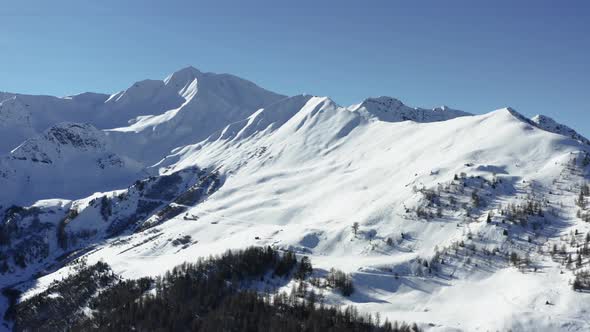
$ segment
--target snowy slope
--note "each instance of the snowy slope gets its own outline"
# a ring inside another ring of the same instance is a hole
[[[87,94],[79,98],[75,97],[61,98],[50,96],[37,96],[16,94],[9,98],[0,102],[0,115],[4,127],[11,129],[12,133],[2,133],[9,140],[4,140],[0,148],[0,153],[6,153],[13,149],[24,140],[36,134],[39,134],[53,125],[62,122],[89,122],[94,117],[96,108],[108,97],[107,95]],[[93,95],[95,98],[88,98]]]
[[[13,204],[29,204],[34,200],[53,198],[75,198],[87,196],[95,191],[101,191],[120,187],[124,187],[134,180],[143,176],[141,165],[127,158],[112,153],[107,137],[104,132],[99,130],[88,124],[60,123],[48,129],[42,134],[28,139],[8,154],[0,158],[0,186],[4,189],[0,193],[0,205],[7,207]]]
[[[117,128],[107,131],[114,141],[119,142],[120,152],[128,155],[147,164],[151,164],[157,162],[174,148],[203,140],[216,131],[234,122],[241,121],[259,109],[285,97],[265,90],[248,81],[243,80],[232,75],[203,73],[193,68],[189,67],[175,73],[164,80],[164,84],[179,90],[185,101],[177,108],[169,110],[161,114],[142,117],[129,126]]]
[[[553,119],[547,116],[541,115],[537,115],[530,119],[540,128],[547,131],[566,136],[570,137],[574,139],[590,145],[590,140],[584,137],[571,128],[565,125],[558,123]]]
[[[540,321],[538,327],[553,330],[565,321],[582,330],[588,326],[577,318],[586,307],[581,305],[572,311],[570,301],[585,294],[575,294],[553,264],[540,255],[537,260],[547,265],[543,274],[527,276],[503,264],[488,272],[457,264],[456,278],[419,276],[415,261],[419,257],[431,257],[436,249],[466,239],[468,232],[480,234],[484,239],[479,245],[491,248],[509,245],[500,226],[481,224],[485,211],[476,212],[473,220],[465,220],[465,211],[451,211],[432,221],[421,220],[405,210],[422,204],[420,195],[413,190],[414,186],[430,188],[452,180],[454,175],[462,172],[491,180],[495,173],[505,179],[506,186],[490,194],[490,206],[515,199],[514,192],[524,192],[530,182],[541,188],[553,187],[552,180],[560,177],[563,166],[580,146],[566,138],[537,129],[515,117],[511,111],[501,110],[485,115],[424,124],[412,122],[391,123],[365,120],[361,114],[337,106],[327,98],[309,98],[302,109],[275,130],[260,127],[262,134],[247,141],[240,140],[240,135],[203,143],[180,151],[175,167],[183,168],[191,164],[216,167],[230,175],[221,189],[206,202],[188,211],[199,220],[187,223],[183,218],[172,219],[161,229],[161,238],[121,254],[119,248],[105,248],[91,255],[91,259],[105,258],[127,276],[150,275],[162,270],[143,269],[146,259],[165,270],[193,256],[219,252],[229,247],[271,244],[310,255],[317,267],[324,269],[336,267],[355,274],[360,293],[348,300],[397,319],[410,319],[443,327],[470,330],[515,328],[531,319]],[[181,251],[164,240],[190,234],[196,243]],[[387,237],[398,240],[402,232],[411,239],[392,248],[384,244]],[[357,220],[360,224],[360,235],[354,237],[350,227]],[[548,282],[557,285],[548,294],[539,286]],[[479,296],[478,306],[464,303],[472,296]],[[489,304],[505,308],[490,314],[486,309]],[[468,306],[462,314],[457,314],[450,306]],[[559,306],[546,309],[544,302],[548,299]],[[388,270],[403,275],[400,281]],[[135,243],[146,237],[132,236]],[[478,291],[484,284],[489,293]],[[559,318],[546,319],[548,313]],[[504,283],[507,278],[515,283]]]
[[[31,116],[28,105],[19,98],[6,96],[6,99],[2,99],[3,95],[0,95],[0,128],[3,138],[0,143],[0,152],[8,151],[21,143],[25,139],[32,136],[36,133],[32,123]]]
[[[555,330],[567,323],[575,330],[584,330],[589,326],[581,317],[588,306],[580,304],[571,310],[572,301],[584,302],[588,295],[574,293],[568,283],[571,274],[559,275],[561,267],[543,255],[534,256],[539,265],[544,266],[543,273],[524,274],[502,262],[489,269],[478,269],[462,260],[452,267],[454,276],[425,277],[419,273],[418,258],[431,258],[437,247],[452,246],[454,242],[467,241],[470,232],[483,238],[476,244],[481,248],[500,248],[525,246],[525,233],[516,226],[509,228],[515,235],[511,239],[502,235],[503,226],[482,223],[488,210],[497,209],[499,203],[516,202],[532,186],[539,191],[553,189],[553,180],[560,177],[572,154],[584,148],[572,140],[540,130],[517,118],[509,110],[500,110],[482,116],[464,117],[442,122],[421,124],[413,122],[392,123],[366,120],[360,113],[340,108],[326,98],[311,98],[300,111],[275,129],[263,126],[248,140],[239,139],[246,130],[233,130],[239,133],[184,148],[169,159],[168,171],[194,164],[218,168],[229,176],[222,188],[208,200],[188,212],[199,220],[188,223],[180,218],[168,222],[160,229],[163,239],[189,234],[197,243],[181,251],[162,240],[139,246],[123,254],[116,254],[120,249],[106,248],[91,255],[91,259],[105,258],[128,277],[159,273],[152,268],[143,269],[143,262],[152,262],[165,269],[193,256],[221,252],[227,248],[251,245],[273,245],[310,255],[316,267],[326,270],[335,267],[354,274],[360,292],[348,301],[395,319],[407,319],[434,324],[444,329],[479,330],[517,328],[536,322],[538,330]],[[496,175],[505,182],[498,190],[489,190],[489,206],[467,218],[464,210],[445,210],[442,217],[427,221],[406,212],[424,204],[421,194],[414,191],[413,187],[436,188],[439,183],[448,184],[460,172],[490,180]],[[567,233],[570,229],[564,226],[539,237],[541,241]],[[558,200],[571,205],[575,193],[564,193]],[[350,226],[355,222],[360,222],[360,234],[354,237]],[[386,238],[393,238],[397,244],[392,247],[385,244]],[[564,210],[564,218],[574,224],[574,218]],[[557,305],[550,308],[543,303],[548,300]],[[244,129],[257,122],[252,117]],[[549,291],[541,285],[556,284]],[[489,313],[489,306],[503,308]],[[587,225],[576,225],[581,230],[588,230]],[[139,242],[142,237],[134,236],[131,241]],[[403,232],[409,240],[399,239]]]
[[[142,171],[145,167],[157,162],[176,147],[201,140],[229,123],[241,120],[259,109],[285,97],[263,89],[248,81],[226,74],[203,73],[189,66],[178,71],[163,80],[145,80],[134,84],[126,90],[112,95],[88,93],[62,98],[45,96],[9,95],[0,105],[0,122],[2,137],[0,151],[7,153],[0,163],[0,181],[10,189],[0,194],[0,206],[8,206],[12,204],[30,204],[38,199],[57,198],[81,198],[94,192],[124,188],[135,180],[148,175]],[[78,146],[73,142],[63,142],[55,139],[54,134],[62,129],[66,131],[66,139],[95,141],[95,147]],[[124,125],[130,126],[103,131],[95,128],[111,128]],[[61,121],[68,121],[67,128],[59,129]],[[74,123],[84,123],[78,131]]]
[[[545,120],[527,118],[509,108],[477,116],[443,107],[431,110],[409,107],[390,97],[370,98],[357,105],[343,107],[328,98],[305,95],[283,97],[234,76],[205,73],[186,67],[162,81],[141,81],[137,86],[103,100],[99,95],[76,96],[102,105],[117,104],[129,124],[99,131],[94,126],[69,123],[54,126],[19,146],[0,161],[7,190],[0,194],[3,200],[16,202],[28,196],[23,209],[15,208],[5,213],[3,223],[15,238],[13,246],[0,249],[14,256],[15,245],[29,253],[24,269],[12,261],[0,287],[19,283],[26,296],[39,292],[51,282],[72,271],[53,260],[66,253],[85,254],[90,263],[103,259],[125,277],[157,275],[185,261],[251,245],[270,245],[310,256],[318,278],[334,267],[353,274],[356,291],[349,299],[324,289],[328,304],[353,304],[391,319],[416,321],[429,331],[554,330],[586,331],[590,326],[585,317],[590,307],[590,294],[573,291],[570,283],[576,270],[587,269],[590,262],[586,257],[579,268],[563,263],[569,252],[574,255],[590,226],[579,218],[574,203],[583,182],[590,180],[590,148],[581,137]],[[531,263],[517,267],[510,263],[511,253],[528,258]],[[517,205],[531,208],[531,214],[511,216]],[[151,114],[134,111],[132,105],[152,105]],[[567,250],[557,255],[549,253],[554,244]],[[29,280],[31,275],[45,269],[47,276]],[[189,236],[191,241],[180,247],[175,240]],[[358,221],[359,229],[355,235],[351,226]],[[97,162],[108,156],[112,163]]]

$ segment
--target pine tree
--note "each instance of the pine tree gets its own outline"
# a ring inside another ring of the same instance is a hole
[[[476,190],[475,189],[472,193],[471,197],[473,206],[476,208],[480,206],[481,202],[481,200]]]
[[[512,252],[510,255],[510,263],[516,266],[518,266],[520,259],[517,253],[516,252]]]
[[[358,222],[354,222],[352,226],[353,232],[355,236],[357,235],[359,228],[359,224]]]
[[[578,199],[576,200],[576,204],[582,209],[585,209],[586,207],[586,200],[584,194],[584,192],[585,191],[581,190]]]
[[[300,261],[299,264],[298,268],[295,274],[295,277],[300,280],[303,280],[312,274],[313,270],[313,268],[310,260],[308,256],[303,256]]]

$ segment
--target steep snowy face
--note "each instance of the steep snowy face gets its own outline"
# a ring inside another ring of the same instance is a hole
[[[61,123],[50,128],[41,136],[26,140],[23,144],[18,147],[11,152],[11,157],[21,160],[30,160],[36,162],[38,161],[51,164],[55,160],[67,158],[69,154],[80,152],[102,152],[106,151],[106,136],[103,132],[88,124],[66,123]]]
[[[48,129],[42,134],[27,140],[12,151],[0,159],[0,182],[5,189],[0,195],[0,205],[21,204],[44,198],[73,198],[91,194],[93,191],[111,189],[115,186],[124,186],[137,177],[140,170],[140,165],[127,158],[119,156],[111,152],[110,144],[105,133],[88,124],[62,123]]]
[[[235,122],[227,126],[222,130],[210,136],[207,141],[224,140],[244,140],[249,138],[266,132],[275,130],[279,128],[299,112],[308,102],[315,97],[307,95],[297,95],[297,96],[285,98],[267,107],[259,109],[247,118],[241,121]]]
[[[0,154],[6,152],[15,147],[28,137],[30,137],[35,134],[35,131],[32,124],[31,115],[29,108],[30,105],[26,104],[22,99],[16,96],[12,96],[0,102],[0,131],[2,134],[2,138],[0,141]]]
[[[197,69],[191,66],[188,66],[177,71],[171,74],[164,79],[163,83],[168,86],[178,91],[186,92],[186,89],[190,83],[191,83],[198,77],[202,76],[204,74]]]
[[[285,97],[263,89],[248,81],[226,74],[203,73],[192,67],[187,67],[172,74],[163,80],[144,80],[135,83],[125,90],[111,95],[95,93],[85,93],[61,98],[50,96],[37,96],[6,93],[0,93],[0,130],[1,128],[0,154],[4,154],[15,148],[26,139],[42,132],[55,124],[64,122],[88,123],[100,129],[123,128],[119,131],[134,131],[153,130],[154,134],[146,134],[151,137],[166,135],[175,130],[178,137],[172,137],[169,142],[163,142],[157,153],[167,152],[177,144],[186,144],[202,139],[231,122],[242,120],[260,108],[278,101]],[[146,137],[132,138],[140,145],[145,144]],[[160,157],[151,156],[145,159],[152,162]],[[134,146],[141,150],[142,146]]]
[[[200,141],[231,123],[243,120],[264,106],[272,104],[286,97],[263,89],[248,81],[226,74],[203,73],[189,66],[176,72],[163,80],[145,80],[136,83],[124,91],[111,95],[88,93],[61,98],[46,96],[35,96],[3,94],[6,99],[0,103],[0,154],[7,154],[1,160],[0,174],[4,183],[15,190],[0,194],[0,205],[19,203],[27,204],[39,199],[57,197],[75,199],[99,190],[111,190],[124,187],[138,178],[139,171],[163,158],[174,148]],[[126,126],[107,131],[96,129],[118,125]]]
[[[21,133],[20,135],[7,133],[2,133],[2,144],[11,145],[5,143],[7,138],[18,142],[18,143],[0,151],[0,153],[5,153],[14,148],[26,139],[42,132],[55,124],[62,122],[77,122],[94,123],[100,113],[100,108],[109,95],[89,93],[79,95],[61,98],[51,96],[31,95],[25,95],[17,94],[3,101],[0,101],[0,115],[4,121],[10,124],[1,124]]]
[[[188,120],[194,131],[204,130],[207,132],[200,136],[204,138],[219,128],[215,124],[226,122],[242,120],[260,108],[276,102],[286,97],[259,87],[253,83],[228,74],[202,73],[191,66],[180,70],[167,77],[163,83],[165,87],[171,88],[183,97],[184,103],[178,107],[162,114],[143,118],[128,127],[121,128],[117,131],[131,131],[140,132],[146,130],[162,130],[157,127],[167,126],[166,122],[172,122],[172,128]],[[207,122],[215,127],[204,126],[203,122]]]
[[[445,106],[435,108],[431,110],[419,108],[412,108],[405,105],[397,99],[383,96],[375,98],[368,98],[359,105],[351,108],[356,111],[367,114],[382,121],[391,122],[409,121],[422,122],[429,122],[442,121],[462,116],[467,116],[472,114],[456,110],[451,109]]]
[[[294,162],[299,158],[306,156],[308,152],[301,151],[301,155],[295,152],[303,148],[310,148],[317,149],[329,143],[345,137],[362,123],[367,122],[360,114],[339,106],[328,97],[314,97],[306,95],[289,97],[256,112],[245,120],[232,123],[203,141],[176,149],[162,161],[153,166],[153,169],[178,170],[193,164],[202,162],[211,166],[219,167],[227,172],[233,172],[243,166],[250,164],[251,160],[259,158],[264,155],[268,147],[266,144],[275,144],[282,149],[287,149]],[[229,155],[226,151],[234,151]],[[236,145],[243,148],[235,149]],[[288,143],[284,140],[293,141]]]
[[[553,119],[547,116],[543,115],[537,115],[530,119],[540,128],[547,131],[561,135],[569,137],[582,142],[586,144],[590,144],[590,140],[589,140],[575,131],[575,130],[565,125],[561,124],[557,122]]]
[[[277,102],[285,97],[259,87],[253,83],[231,75],[224,74],[202,73],[194,68],[190,67],[179,71],[166,78],[164,84],[178,89],[186,100],[181,106],[158,115],[140,117],[137,121],[128,126],[113,129],[108,131],[108,135],[116,142],[115,146],[119,153],[131,156],[147,165],[157,162],[174,148],[201,141],[232,123],[242,121],[259,109]]]
[[[167,85],[161,80],[144,80],[135,83],[127,89],[112,95],[100,107],[100,116],[98,116],[96,122],[100,128],[111,128],[120,126],[124,126],[137,121],[138,117],[144,116],[157,115],[171,109],[176,108],[183,104],[187,100],[183,94],[182,88]]]

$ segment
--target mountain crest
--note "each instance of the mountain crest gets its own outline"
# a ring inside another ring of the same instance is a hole
[[[395,98],[384,96],[373,98],[367,98],[359,105],[352,110],[365,113],[382,121],[389,122],[411,121],[420,122],[431,122],[442,121],[462,116],[469,116],[469,113],[451,109],[445,106],[432,109],[414,108],[407,106],[402,102]]]
[[[41,135],[27,140],[22,144],[13,150],[10,155],[13,159],[24,160],[41,161],[48,164],[53,162],[53,159],[58,158],[67,150],[76,151],[106,151],[106,135],[101,131],[89,124],[67,123],[60,123],[48,129]]]
[[[395,98],[387,96],[380,96],[378,97],[371,97],[367,98],[361,103],[360,107],[373,107],[378,108],[382,110],[397,110],[405,106],[401,101]]]
[[[554,133],[566,136],[590,145],[590,141],[585,137],[581,135],[573,129],[565,125],[559,123],[550,117],[543,115],[537,115],[530,119],[538,127],[544,130]]]
[[[164,84],[174,86],[178,88],[181,88],[189,84],[197,78],[201,76],[203,73],[197,69],[191,66],[188,66],[177,71],[173,73],[164,79]]]

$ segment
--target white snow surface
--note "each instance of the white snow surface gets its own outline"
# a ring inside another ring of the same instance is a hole
[[[506,240],[499,222],[488,224],[484,221],[488,211],[508,202],[520,202],[531,187],[540,192],[559,192],[560,196],[548,196],[549,206],[559,210],[559,224],[545,235],[545,241],[557,241],[575,228],[585,234],[590,227],[575,217],[575,192],[559,189],[587,181],[588,173],[564,178],[564,167],[573,157],[589,151],[586,138],[543,116],[529,120],[508,107],[478,116],[440,106],[431,110],[409,107],[391,97],[372,98],[345,108],[326,97],[301,95],[286,98],[231,75],[203,73],[189,66],[162,80],[139,81],[127,90],[112,95],[86,94],[63,98],[6,94],[0,102],[1,150],[7,153],[0,161],[0,182],[5,189],[0,195],[1,205],[18,204],[56,210],[75,208],[82,213],[68,227],[73,231],[102,228],[99,213],[87,208],[95,197],[120,195],[133,181],[151,175],[170,174],[193,167],[216,170],[226,178],[220,189],[185,213],[147,230],[122,235],[96,243],[86,255],[89,263],[104,260],[125,278],[158,275],[180,263],[232,249],[266,244],[310,256],[317,275],[334,267],[353,274],[356,291],[349,299],[331,292],[326,298],[330,304],[357,304],[362,311],[377,312],[391,320],[415,321],[428,331],[585,331],[589,330],[590,294],[572,291],[573,274],[544,254],[528,251],[541,270],[523,272],[506,264],[476,267],[462,261],[451,276],[417,274],[416,259],[433,257],[435,250],[467,239],[467,233],[477,234],[479,247],[490,248],[514,245]],[[485,178],[501,177],[506,185],[489,194],[490,206],[468,219],[462,211],[451,211],[427,221],[406,212],[425,202],[416,188],[435,188],[452,182],[455,174]],[[22,285],[28,297],[43,290],[50,282],[70,272],[68,266]],[[36,267],[1,277],[0,287],[27,280]],[[170,240],[189,234],[193,242],[186,248],[174,247]],[[360,223],[359,233],[354,235],[350,225]],[[386,238],[394,238],[396,245],[386,245]],[[556,180],[566,183],[557,189]]]

